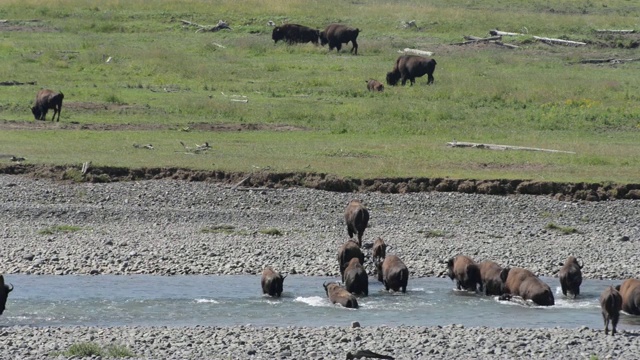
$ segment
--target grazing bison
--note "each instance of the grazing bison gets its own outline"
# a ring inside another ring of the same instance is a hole
[[[456,281],[456,285],[458,290],[462,289],[472,291],[478,291],[479,286],[479,291],[483,291],[483,284],[479,267],[469,256],[459,255],[448,260],[447,265],[449,278]]]
[[[64,96],[62,92],[58,93],[51,90],[45,89],[41,89],[37,94],[35,104],[31,109],[34,116],[36,120],[46,120],[46,116],[49,109],[53,109],[54,113],[52,119],[54,121],[57,112],[58,116],[57,122],[60,120],[60,116],[62,104]]]
[[[263,294],[268,294],[269,296],[273,296],[280,297],[283,290],[283,282],[287,275],[283,276],[268,266],[264,269],[262,274],[261,283]]]
[[[545,306],[549,306],[554,305],[554,298],[550,287],[529,270],[521,268],[513,268],[509,269],[502,269],[501,277],[505,284],[505,289],[508,294],[516,296],[519,296],[525,300],[531,300],[538,305]],[[508,298],[503,295],[502,299]]]
[[[344,215],[349,237],[353,238],[354,234],[357,234],[358,240],[358,245],[362,247],[362,237],[365,230],[368,224],[369,218],[369,213],[360,200],[355,199],[350,201],[350,202],[345,209]]]
[[[573,295],[574,298],[579,295],[580,291],[580,286],[582,282],[582,275],[581,271],[582,267],[574,256],[569,256],[568,258],[559,272],[559,279],[561,286],[563,295],[567,296],[567,292]]]
[[[503,295],[505,292],[505,284],[501,277],[503,269],[500,265],[492,261],[484,261],[480,263],[479,262],[478,266],[480,270],[480,276],[482,280],[482,284],[486,295]]]
[[[622,298],[622,310],[629,314],[634,315],[640,315],[640,280],[634,279],[627,279],[620,285],[616,286],[616,290],[618,290]]]
[[[367,84],[367,89],[370,91],[374,91],[383,92],[384,90],[384,85],[380,82],[376,80],[372,79],[370,80],[365,80],[365,81]]]
[[[436,64],[436,60],[414,55],[403,55],[398,57],[395,63],[393,70],[386,75],[386,80],[388,85],[393,86],[397,85],[398,80],[402,80],[401,84],[405,85],[407,80],[409,80],[412,86],[415,82],[415,78],[420,77],[426,74],[428,75],[428,85],[432,84],[434,80],[433,74],[435,70]]]
[[[355,295],[361,295],[368,296],[368,277],[366,271],[364,267],[357,258],[352,258],[345,269],[343,279],[345,286],[346,290]]]
[[[622,307],[622,299],[621,294],[612,286],[610,286],[601,293],[600,298],[600,304],[605,327],[605,334],[609,334],[608,333],[609,322],[611,321],[612,329],[612,335],[615,335],[616,331],[617,324],[619,319],[620,311]]]
[[[397,292],[401,289],[405,294],[408,281],[409,273],[408,269],[398,256],[394,255],[390,255],[381,262],[376,262],[376,268],[378,275],[378,280],[383,283],[387,291],[390,289]]]
[[[330,283],[328,284],[324,283],[323,285],[326,293],[330,301],[334,304],[338,303],[343,306],[347,308],[359,308],[358,303],[356,297],[348,291],[343,287],[336,283]]]
[[[375,262],[382,261],[386,256],[386,248],[387,246],[384,241],[381,237],[378,237],[374,242],[372,249],[372,260]]]
[[[337,257],[339,264],[340,271],[343,282],[344,282],[344,272],[351,259],[356,258],[358,259],[361,265],[364,264],[364,255],[361,250],[359,246],[356,242],[352,240],[348,240],[339,249]]]
[[[4,312],[8,295],[13,289],[13,285],[10,284],[8,285],[5,284],[3,275],[0,275],[0,315]]]
[[[319,40],[319,30],[310,28],[309,27],[297,24],[284,24],[284,25],[275,27],[272,32],[272,38],[276,44],[280,40],[286,41],[288,44],[301,43],[305,43],[310,42],[314,44],[318,44]]]
[[[336,48],[337,52],[341,51],[342,44],[352,43],[352,47],[351,52],[357,55],[358,45],[356,40],[360,31],[359,29],[340,24],[329,24],[324,31],[320,32],[320,42],[322,46],[329,44],[329,50]]]

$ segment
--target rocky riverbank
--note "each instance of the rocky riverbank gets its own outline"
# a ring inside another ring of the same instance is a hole
[[[523,266],[541,275],[554,276],[568,255],[579,257],[585,278],[634,278],[640,271],[640,202],[629,200],[591,202],[561,201],[548,197],[525,195],[494,196],[447,192],[426,192],[395,194],[371,192],[351,193],[331,192],[295,187],[276,189],[235,188],[225,183],[167,180],[103,183],[74,183],[0,174],[1,272],[5,274],[223,274],[260,273],[266,264],[288,273],[337,276],[336,250],[347,237],[342,215],[344,207],[352,197],[361,198],[371,211],[371,222],[363,237],[366,245],[380,235],[389,244],[388,253],[398,254],[408,266],[412,277],[444,276],[446,258],[463,253],[479,261],[489,259],[506,266]],[[0,358],[38,359],[79,342],[91,341],[104,345],[115,343],[129,347],[138,357],[158,359],[209,358],[257,359],[294,358],[323,359],[344,358],[348,350],[365,349],[402,359],[437,358],[554,358],[585,359],[595,354],[600,358],[640,358],[638,332],[626,331],[615,337],[605,336],[601,329],[508,329],[448,327],[277,328],[237,327],[152,328],[134,327],[98,328],[46,328],[6,327],[0,329]]]

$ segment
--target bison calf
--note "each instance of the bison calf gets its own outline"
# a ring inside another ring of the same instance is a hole
[[[383,92],[384,90],[384,85],[380,82],[376,80],[372,79],[370,80],[365,80],[365,81],[367,84],[367,89],[370,91],[374,91]]]
[[[341,49],[342,45],[351,42],[353,46],[350,52],[357,55],[358,45],[356,40],[360,31],[359,29],[340,24],[331,24],[326,27],[324,31],[320,32],[320,42],[322,46],[329,44],[329,50],[336,48],[338,53]]]
[[[376,268],[378,275],[378,281],[382,282],[388,292],[389,289],[398,292],[401,288],[403,293],[405,293],[407,288],[409,273],[408,269],[398,256],[394,255],[390,255],[385,258],[383,262],[376,262]]]
[[[531,300],[538,305],[545,306],[550,306],[554,305],[554,298],[550,287],[529,270],[521,268],[513,268],[509,269],[504,269],[501,273],[501,278],[504,282],[506,292],[512,295],[519,296],[525,300]]]
[[[501,277],[503,269],[500,265],[492,261],[484,261],[478,264],[479,269],[483,287],[486,295],[503,295],[505,292],[505,284]]]
[[[612,335],[615,335],[616,331],[617,324],[619,319],[620,311],[622,307],[622,299],[621,294],[612,286],[610,286],[601,293],[600,298],[600,304],[605,327],[605,334],[609,334],[608,333],[609,322],[611,321],[612,329]]]
[[[359,308],[358,303],[356,297],[348,291],[343,287],[336,283],[331,283],[327,284],[323,284],[326,293],[330,301],[334,304],[338,303],[343,306],[347,308]]]
[[[566,261],[563,266],[558,273],[563,295],[567,296],[567,292],[568,293],[572,294],[574,298],[578,296],[580,292],[580,286],[582,282],[582,275],[581,271],[582,267],[578,262],[576,258],[571,255]]]
[[[634,279],[627,279],[620,285],[616,286],[616,289],[619,291],[622,298],[622,310],[629,314],[634,315],[640,315],[640,280]]]
[[[393,86],[397,85],[398,80],[402,80],[401,84],[404,86],[409,79],[411,87],[415,82],[415,78],[420,77],[426,74],[428,75],[428,85],[432,84],[434,80],[433,74],[435,70],[436,64],[436,60],[414,55],[403,55],[398,57],[395,63],[393,70],[387,74],[386,79],[388,85]]]
[[[449,278],[456,281],[457,290],[465,289],[463,290],[476,291],[482,291],[483,285],[479,267],[469,256],[460,255],[448,260],[447,265]]]
[[[384,241],[381,237],[378,237],[374,242],[372,249],[372,260],[375,262],[382,261],[386,256],[386,248],[387,246]]]
[[[261,284],[263,292],[263,294],[268,294],[269,296],[273,296],[280,297],[283,290],[283,282],[286,277],[281,275],[270,267],[266,267],[263,271],[261,280]]]
[[[37,94],[35,104],[31,109],[34,116],[36,120],[46,120],[46,115],[49,109],[53,109],[54,113],[52,119],[54,122],[57,112],[58,116],[57,122],[60,120],[60,116],[62,104],[64,96],[62,92],[58,93],[51,90],[45,89],[41,89]]]
[[[364,267],[357,258],[352,258],[345,269],[343,279],[345,286],[346,290],[355,295],[361,295],[368,296],[368,277],[366,271]]]
[[[365,230],[368,224],[369,218],[369,213],[360,200],[355,199],[351,200],[345,209],[344,215],[349,237],[353,238],[354,234],[357,234],[358,241],[358,245],[362,247],[362,237]]]
[[[13,289],[13,285],[10,284],[11,286],[5,284],[3,275],[0,275],[0,315],[4,312],[8,295]]]

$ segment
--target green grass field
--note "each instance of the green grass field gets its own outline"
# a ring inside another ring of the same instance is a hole
[[[0,81],[38,82],[34,85],[0,86],[0,164],[10,164],[7,154],[19,156],[34,164],[78,164],[90,160],[95,166],[172,167],[248,172],[256,170],[321,172],[357,178],[402,177],[502,178],[559,181],[637,183],[640,178],[640,60],[611,64],[581,64],[584,59],[639,59],[640,34],[600,34],[596,29],[640,29],[640,5],[628,0],[592,1],[418,1],[215,1],[97,1],[75,0],[48,2],[29,0],[6,0],[0,6],[0,37]],[[338,54],[321,46],[274,44],[267,21],[298,23],[320,29],[334,21],[360,28],[358,57],[350,54],[351,43]],[[437,62],[434,86],[426,86],[426,78],[419,78],[414,86],[385,87],[385,93],[368,93],[364,81],[373,78],[383,81],[403,47],[432,51]],[[60,123],[35,121],[29,109],[40,87],[64,92],[65,96]],[[576,154],[449,148],[445,143],[454,140],[572,151]],[[511,49],[491,44],[452,45],[463,41],[462,35],[487,36],[489,29],[524,33],[502,41],[520,47]],[[204,25],[215,25],[222,18],[232,27],[232,31],[199,32],[179,21],[185,20]],[[588,43],[584,46],[549,45],[535,40],[533,35]],[[201,154],[186,153],[179,141],[189,146],[209,142],[211,150]],[[132,144],[153,144],[154,150],[134,148]],[[418,28],[405,28],[401,24],[414,19]]]

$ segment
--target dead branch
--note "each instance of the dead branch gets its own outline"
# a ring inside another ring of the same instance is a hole
[[[556,44],[570,46],[583,46],[587,44],[583,42],[572,41],[560,39],[550,38],[543,37],[533,36],[533,38],[539,41],[549,44],[554,45]]]
[[[454,45],[461,45],[476,44],[482,42],[486,42],[497,41],[501,40],[501,37],[499,36],[490,37],[486,38],[482,38],[474,36],[470,36],[466,35],[462,37],[468,41],[466,41],[459,43],[451,44]]]
[[[509,48],[515,49],[519,48],[518,46],[511,44],[507,44],[500,41],[495,41],[494,43],[500,46],[506,47]]]
[[[241,185],[249,179],[250,179],[251,176],[248,176],[244,178],[240,181],[231,187],[231,189],[235,189],[239,186]]]
[[[489,34],[493,36],[517,36],[526,35],[521,33],[506,32],[493,29],[495,30],[489,30]]]
[[[640,61],[640,58],[633,59],[615,59],[611,58],[613,59],[585,59],[580,61],[579,63],[588,64],[596,64],[605,63],[616,64],[620,63],[629,62]]]
[[[141,145],[136,143],[134,143],[133,146],[135,148],[142,148],[150,150],[153,150],[154,148],[152,144]]]
[[[7,86],[26,85],[35,85],[38,83],[35,81],[24,82],[12,81],[2,81],[4,82],[0,82],[0,86]]]
[[[598,33],[608,33],[627,34],[634,33],[635,31],[634,29],[622,30],[603,29],[598,29],[594,31]]]
[[[434,54],[433,52],[415,49],[407,48],[402,49],[404,50],[398,50],[398,53],[403,54],[409,54],[423,56],[431,56]]]
[[[529,147],[513,146],[508,145],[486,144],[481,143],[461,142],[454,141],[446,144],[451,147],[468,147],[480,149],[499,150],[503,151],[506,150],[539,151],[557,153],[575,154],[575,152],[558,150],[546,149]]]
[[[215,32],[224,29],[232,30],[226,22],[220,19],[217,25],[202,25],[192,22],[185,20],[179,20],[184,24],[190,26],[197,27],[196,33],[201,32]]]

